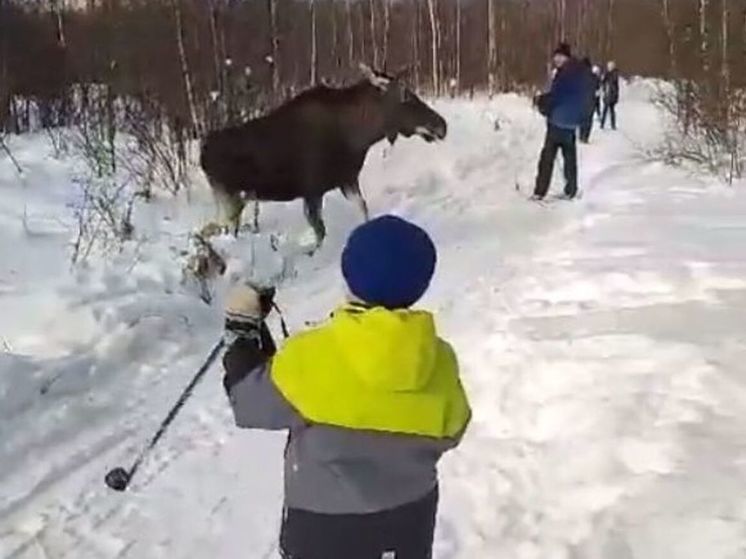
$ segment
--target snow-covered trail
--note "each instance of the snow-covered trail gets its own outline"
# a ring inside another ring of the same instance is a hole
[[[442,102],[452,130],[447,143],[433,147],[414,141],[372,154],[362,180],[373,209],[410,216],[431,230],[440,248],[440,271],[424,306],[436,310],[443,334],[456,344],[475,409],[475,422],[462,447],[443,462],[443,494],[436,558],[510,557],[516,559],[734,559],[746,555],[746,341],[742,326],[746,305],[746,191],[705,184],[678,171],[637,159],[635,145],[655,135],[657,117],[642,85],[630,89],[620,110],[621,133],[600,132],[581,154],[583,200],[544,207],[527,202],[514,189],[531,183],[543,125],[524,100],[509,95],[492,102]],[[149,436],[220,333],[220,309],[203,306],[179,288],[175,249],[199,211],[165,202],[148,217],[149,236],[134,265],[126,259],[69,275],[59,254],[67,237],[55,214],[65,196],[17,191],[3,162],[0,183],[11,200],[2,206],[3,254],[14,252],[0,270],[0,305],[13,311],[0,317],[0,333],[9,349],[0,359],[0,558],[274,558],[280,503],[282,435],[239,432],[232,427],[216,370],[201,387],[126,495],[111,494],[101,483],[107,468],[125,462]],[[326,207],[331,239],[315,259],[288,257],[291,274],[281,287],[280,299],[294,330],[323,317],[342,294],[336,263],[343,238],[358,219],[354,209],[334,196]],[[298,232],[303,224],[297,206],[268,208],[263,217],[265,230]],[[53,173],[31,142],[15,146],[31,167],[30,182],[41,182]],[[33,238],[16,223],[21,199],[37,210]],[[247,240],[227,247],[234,273],[246,269]],[[270,276],[281,264],[258,241],[259,272]],[[40,382],[60,377],[43,399],[37,394]]]

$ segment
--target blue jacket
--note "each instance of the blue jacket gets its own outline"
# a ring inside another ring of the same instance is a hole
[[[556,127],[566,129],[574,129],[580,127],[586,115],[586,107],[589,90],[592,86],[588,78],[586,69],[583,64],[572,58],[558,71],[553,81],[549,94],[549,122]]]

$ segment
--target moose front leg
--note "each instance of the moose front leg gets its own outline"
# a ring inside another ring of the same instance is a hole
[[[316,197],[312,198],[304,198],[304,208],[306,218],[313,229],[316,239],[316,244],[314,248],[311,252],[312,253],[320,248],[326,236],[326,228],[322,218],[323,198],[321,197]]]
[[[353,184],[342,187],[342,193],[346,199],[356,204],[363,216],[365,221],[369,221],[369,212],[367,204],[361,192],[359,182],[355,181]]]
[[[253,233],[259,233],[260,229],[259,223],[260,211],[260,206],[259,201],[255,198],[253,202]]]

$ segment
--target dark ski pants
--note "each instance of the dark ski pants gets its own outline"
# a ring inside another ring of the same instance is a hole
[[[610,117],[611,125],[612,129],[615,130],[617,129],[616,103],[606,103],[604,107],[603,113],[601,119],[601,129],[605,128],[607,117]]]
[[[593,111],[585,117],[585,118],[580,128],[580,140],[585,143],[589,142],[591,134],[593,127],[594,116],[595,116]]]
[[[575,197],[578,189],[577,182],[577,155],[576,134],[574,129],[565,129],[549,124],[539,163],[534,194],[540,198],[544,198],[548,192],[553,173],[555,160],[558,151],[562,151],[564,162],[564,172],[566,183],[564,193],[569,197]]]
[[[438,490],[436,489],[423,499],[391,510],[373,514],[351,515],[328,515],[293,509],[285,510],[281,534],[281,553],[284,559],[432,559],[432,549],[438,501]]]

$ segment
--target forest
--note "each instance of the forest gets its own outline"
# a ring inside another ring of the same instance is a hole
[[[318,83],[342,83],[356,78],[359,61],[390,71],[406,70],[411,86],[430,95],[468,95],[543,87],[547,79],[549,52],[558,41],[567,40],[578,53],[600,63],[613,58],[626,76],[653,76],[705,85],[719,100],[743,87],[746,80],[746,0],[0,0],[0,126],[9,133],[69,123],[92,88],[106,92],[106,98],[135,101],[140,109],[167,119],[171,126],[197,134],[273,106],[295,92]],[[32,107],[38,108],[38,119],[31,118]]]

